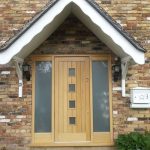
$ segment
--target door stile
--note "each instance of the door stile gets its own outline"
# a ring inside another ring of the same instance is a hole
[[[54,143],[54,137],[55,139],[54,134],[54,127],[55,123],[54,125],[54,120],[55,112],[54,114],[55,110],[54,108],[55,108],[54,102],[55,98],[54,93],[55,95],[55,88],[54,90],[55,84],[54,80],[55,82],[55,69],[54,64],[55,66],[54,60],[54,56],[52,56],[52,105],[51,103],[52,109],[51,107],[52,111],[51,113],[52,115],[52,140]]]
[[[67,102],[68,97],[67,93],[64,92],[64,99],[66,99],[64,102],[64,108],[67,108],[65,109],[64,110],[64,131],[66,134],[67,130],[67,124],[68,120],[67,117],[68,119],[67,112],[68,105]],[[63,62],[65,63],[64,66],[64,80],[65,82],[64,87],[64,91],[67,91],[68,89],[67,84],[68,86],[68,82],[67,77],[65,73],[67,73],[67,66],[68,66],[67,62]]]
[[[91,133],[91,140],[92,142],[94,138],[93,137],[93,133],[92,135],[93,131],[93,97],[92,92],[93,94],[92,89],[92,58],[90,55],[90,108],[91,112],[90,117],[91,117],[91,121],[90,126],[91,124],[91,131],[90,129]]]
[[[85,77],[86,75],[85,79],[85,83],[86,95],[85,93],[86,99],[85,97],[86,103],[85,101],[86,107],[86,123],[87,125],[86,126],[87,140],[88,141],[92,140],[91,139],[91,132],[90,131],[91,127],[90,122],[91,124],[90,111],[90,91],[89,93],[90,89],[90,77],[89,62],[90,62],[88,57],[87,59],[86,57],[86,61],[84,62],[86,67],[85,68],[86,71],[84,72],[86,72]]]
[[[81,105],[81,101],[79,100],[81,97],[81,92],[82,94],[81,89],[81,77],[80,79],[81,73],[81,63],[79,62],[77,62],[76,72],[77,74],[77,78],[76,76],[77,80],[77,86],[78,84],[77,89],[77,94],[78,92],[76,102],[76,107],[78,107],[77,114],[77,119],[78,117],[77,124],[77,132],[81,132],[81,117],[80,116],[81,112],[79,111],[82,111],[81,108],[82,110]]]
[[[57,136],[58,138],[58,127],[59,129],[58,124],[56,124],[58,117],[55,116],[59,115],[55,112],[58,112],[58,106],[57,108],[58,104],[58,94],[56,94],[56,90],[58,89],[58,81],[59,83],[58,78],[58,64],[55,60],[55,82],[54,80],[55,86],[54,85],[55,91],[55,98],[54,96],[55,101],[54,106],[55,106],[54,115],[54,124],[55,132],[54,136],[55,140],[54,138],[55,141]]]

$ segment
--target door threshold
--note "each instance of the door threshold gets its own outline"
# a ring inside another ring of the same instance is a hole
[[[87,141],[89,142],[75,142],[67,143],[69,142],[65,143],[60,142],[62,143],[58,142],[60,143],[57,142],[56,144],[56,142],[52,143],[34,143],[29,146],[32,147],[106,147],[104,146],[109,147],[115,146],[114,145],[114,143],[94,143],[90,141],[91,142]]]
[[[73,141],[71,142],[55,142],[53,143],[59,144],[66,143],[67,144],[72,143],[70,144],[75,143],[91,143],[91,141]]]

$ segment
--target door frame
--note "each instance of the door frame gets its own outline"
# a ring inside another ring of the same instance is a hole
[[[35,55],[31,56],[32,64],[32,141],[31,146],[75,146],[112,146],[114,145],[113,136],[113,125],[112,106],[112,78],[111,59],[111,55],[109,54],[99,54],[95,55],[91,54],[84,55],[86,54],[74,55],[70,54],[72,55],[66,54],[68,55]],[[90,98],[91,116],[91,142],[83,143],[56,143],[55,141],[54,126],[55,120],[54,118],[55,114],[54,110],[55,106],[54,102],[55,98],[54,96],[55,94],[54,87],[55,73],[54,75],[55,69],[54,71],[55,61],[55,57],[89,57],[90,65]],[[34,126],[35,112],[34,114],[35,106],[35,62],[38,61],[51,61],[52,63],[52,107],[52,132],[50,133],[35,133],[34,130]],[[109,102],[110,126],[110,134],[108,134],[108,136],[102,135],[104,134],[102,131],[101,135],[97,134],[98,133],[92,134],[94,133],[93,130],[93,106],[92,87],[92,60],[107,60],[108,62],[109,90]],[[94,138],[98,137],[101,136],[106,140],[109,135],[111,137],[109,141],[105,143],[103,142],[101,143]]]

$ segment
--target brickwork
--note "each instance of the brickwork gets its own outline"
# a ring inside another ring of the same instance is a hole
[[[0,149],[7,146],[7,149],[27,149],[31,141],[31,133],[32,103],[31,99],[32,95],[32,79],[29,81],[24,80],[23,98],[18,98],[18,80],[15,69],[14,64],[9,64],[4,66],[0,66]],[[150,87],[150,74],[149,76],[150,68],[150,31],[150,4],[149,0],[137,0],[133,1],[125,0],[96,0],[108,13],[142,44],[142,46],[148,50],[146,54],[146,65],[130,65],[127,78],[127,93],[131,87],[141,86]],[[39,48],[34,51],[32,55],[41,54],[88,54],[107,53],[111,54],[113,59],[116,56],[101,42],[83,25],[75,18],[72,16],[64,22]],[[41,4],[41,0],[30,0],[26,1],[22,0],[13,0],[8,2],[7,0],[1,0],[0,5],[0,43],[1,45],[16,33],[21,27],[47,4],[48,0],[43,0]],[[129,98],[122,98],[120,91],[113,91],[113,120],[114,138],[116,138],[118,134],[131,132],[132,131],[150,131],[150,109],[133,109],[129,108],[130,104]],[[121,84],[119,80],[118,82],[112,82],[113,87],[117,87]],[[30,56],[26,59],[30,62]]]
[[[18,81],[16,73],[14,66],[10,65],[8,65],[3,68],[0,68],[0,148],[5,147],[9,147],[9,149],[17,149],[19,146],[23,148],[26,144],[30,142],[31,132],[31,94],[23,92],[26,94],[23,99],[18,98]],[[26,83],[28,82],[25,81],[24,86],[25,91],[27,90],[31,91],[31,82]]]
[[[100,41],[99,40],[99,39],[95,37],[92,32],[87,29],[74,15],[70,15],[66,20],[46,41],[33,52],[33,54],[96,54],[107,53],[111,54],[112,52],[109,48],[105,46],[105,44]]]

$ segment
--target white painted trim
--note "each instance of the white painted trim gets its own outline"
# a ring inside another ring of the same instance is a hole
[[[18,96],[21,97],[23,96],[23,80],[19,80],[19,85]]]
[[[19,80],[22,80],[23,76],[22,69],[22,63],[23,65],[22,61],[21,63],[17,61],[14,61],[16,69],[16,70],[18,77]],[[20,64],[19,65],[19,63],[20,63]]]
[[[130,97],[130,95],[128,94],[126,94],[126,78],[128,70],[128,67],[130,59],[125,59],[121,61],[121,65],[122,75],[121,86],[122,84],[122,97]]]
[[[129,62],[131,59],[131,57],[129,56],[122,58],[121,61],[123,63]]]
[[[16,57],[15,57],[13,61],[14,61],[16,69],[16,70],[18,77],[19,82],[18,83],[19,88],[18,93],[18,97],[22,97],[23,95],[23,75],[22,71],[23,59]]]
[[[20,58],[16,56],[14,56],[13,59],[14,61],[22,63],[24,62],[24,59]]]
[[[121,48],[121,50],[124,54],[126,58],[126,55],[131,56],[134,61],[139,64],[144,64],[145,60],[144,57],[144,53],[138,50],[124,37],[104,18],[87,2],[84,0],[63,0],[59,1],[49,10],[34,24],[16,41],[5,51],[1,53],[0,54],[0,64],[5,64],[9,62],[13,57],[19,53],[21,53],[21,50],[33,40],[38,35],[43,32],[43,31],[47,25],[54,21],[55,18],[72,2],[78,6],[81,10],[83,14],[90,18],[92,24],[93,24],[99,27],[97,28],[102,31],[105,36],[106,36],[113,41],[114,45],[116,44],[118,46],[118,50],[120,46]],[[118,53],[118,52],[114,49],[115,52]],[[73,12],[76,13],[78,12]]]

